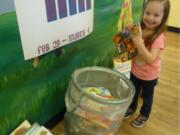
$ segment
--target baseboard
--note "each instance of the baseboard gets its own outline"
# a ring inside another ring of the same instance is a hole
[[[180,33],[180,28],[175,27],[171,26],[168,26],[168,31],[179,33]]]
[[[52,118],[46,122],[43,126],[44,126],[49,129],[51,129],[57,125],[57,124],[63,120],[65,112],[66,112],[66,109],[65,108],[57,114]]]

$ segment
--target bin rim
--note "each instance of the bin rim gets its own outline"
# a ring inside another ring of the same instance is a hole
[[[112,69],[106,67],[96,66],[93,66],[89,67],[82,67],[75,70],[71,76],[71,78],[72,82],[77,89],[81,91],[81,96],[82,94],[81,100],[84,94],[86,96],[88,97],[89,97],[89,98],[101,103],[112,104],[118,104],[127,102],[132,99],[132,96],[134,96],[135,90],[135,88],[131,81],[124,75],[121,73]],[[130,91],[129,96],[123,98],[117,99],[119,98],[111,99],[107,99],[99,98],[87,93],[88,92],[85,92],[81,86],[77,83],[77,79],[76,79],[78,75],[84,72],[86,72],[87,71],[99,71],[103,72],[102,71],[114,74],[115,75],[120,77],[130,88],[129,87]]]

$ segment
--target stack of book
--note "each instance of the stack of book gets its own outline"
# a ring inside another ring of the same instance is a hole
[[[37,123],[32,124],[32,125],[26,120],[18,126],[12,133],[9,134],[12,135],[53,135],[48,129],[43,126],[41,126]]]
[[[128,78],[130,78],[131,64],[131,60],[124,62],[123,63],[119,61],[116,59],[114,59],[114,70],[115,70],[121,73],[127,77]]]

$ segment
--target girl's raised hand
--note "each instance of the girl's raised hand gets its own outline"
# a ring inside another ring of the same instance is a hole
[[[131,29],[131,35],[132,39],[134,42],[136,47],[142,43],[143,42],[142,35],[142,30],[140,24],[136,24],[138,25],[134,25]]]

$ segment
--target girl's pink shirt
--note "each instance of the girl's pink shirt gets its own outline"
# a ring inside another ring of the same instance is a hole
[[[161,62],[160,57],[160,53],[159,55],[152,64],[148,64],[138,65],[136,64],[135,60],[132,60],[132,64],[131,71],[137,78],[144,80],[153,80],[157,78],[158,78],[159,74],[160,74]],[[153,43],[151,47],[152,48],[160,48],[162,51],[164,47],[164,41],[165,39],[164,34],[160,34],[162,35],[159,35]]]

